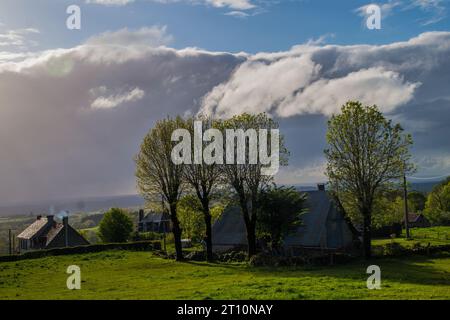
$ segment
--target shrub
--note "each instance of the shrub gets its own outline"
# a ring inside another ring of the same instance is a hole
[[[103,242],[125,242],[130,239],[130,235],[133,230],[133,223],[124,210],[117,208],[113,208],[105,213],[104,216],[99,225],[99,236]]]

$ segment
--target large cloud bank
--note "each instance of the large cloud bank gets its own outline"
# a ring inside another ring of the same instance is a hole
[[[51,50],[38,53],[0,54],[0,200],[4,203],[53,198],[135,193],[133,157],[143,136],[157,119],[170,115],[204,112],[220,116],[227,116],[244,111],[251,112],[265,111],[280,119],[292,154],[293,174],[280,173],[280,182],[305,182],[305,167],[311,167],[307,181],[320,178],[326,116],[336,112],[347,99],[358,99],[368,103],[376,103],[389,115],[401,121],[416,135],[416,156],[422,157],[427,167],[440,171],[448,169],[449,131],[447,123],[450,119],[450,97],[448,85],[450,81],[450,32],[425,33],[408,41],[382,46],[323,46],[301,45],[284,52],[251,55],[210,52],[192,48],[177,50],[166,47],[171,41],[164,28],[147,28],[136,31],[122,30],[100,35],[75,48]]]

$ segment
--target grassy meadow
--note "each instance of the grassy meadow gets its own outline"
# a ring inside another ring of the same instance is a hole
[[[149,252],[109,251],[98,253],[52,257],[14,262],[0,263],[0,299],[450,299],[450,253],[444,253],[431,257],[418,256],[399,259],[376,259],[370,263],[381,266],[382,286],[381,290],[367,290],[366,283],[368,262],[356,261],[349,264],[323,267],[297,267],[255,268],[243,263],[176,262],[158,257]],[[66,267],[74,264],[81,267],[82,290],[67,290],[66,285]]]

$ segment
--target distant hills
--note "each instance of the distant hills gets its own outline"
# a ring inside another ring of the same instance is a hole
[[[125,208],[141,206],[145,204],[144,199],[139,195],[124,195],[122,196],[98,197],[80,199],[53,201],[49,201],[38,203],[21,204],[9,206],[0,206],[0,216],[19,215],[24,215],[31,214],[35,215],[40,214],[57,214],[65,211],[72,212],[92,212],[104,210],[114,207],[118,207]]]
[[[113,207],[117,207],[126,208],[143,206],[145,203],[144,199],[139,195],[123,195],[121,196],[97,197],[90,198],[42,202],[40,203],[36,203],[20,204],[8,206],[0,206],[0,216],[24,215],[31,214],[35,215],[40,214],[56,214],[66,211],[70,213],[77,212],[92,212],[106,210]],[[425,182],[411,183],[412,189],[418,191],[426,193],[431,191],[434,185],[435,185],[441,181],[434,181],[430,182]],[[317,185],[310,184],[308,185],[295,185],[295,188],[300,191],[308,191],[317,189]]]

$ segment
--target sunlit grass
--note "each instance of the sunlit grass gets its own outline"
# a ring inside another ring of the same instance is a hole
[[[156,257],[147,252],[108,251],[100,253],[52,257],[14,262],[0,263],[0,299],[450,299],[450,254],[444,254],[432,258],[414,257],[399,259],[377,259],[370,262],[359,261],[344,265],[321,267],[302,267],[254,268],[244,263],[222,263],[212,264],[201,262],[177,262]],[[369,264],[377,264],[382,268],[382,290],[367,290],[366,285],[366,269]],[[82,290],[69,291],[66,287],[66,268],[73,264],[80,266],[82,275]]]

